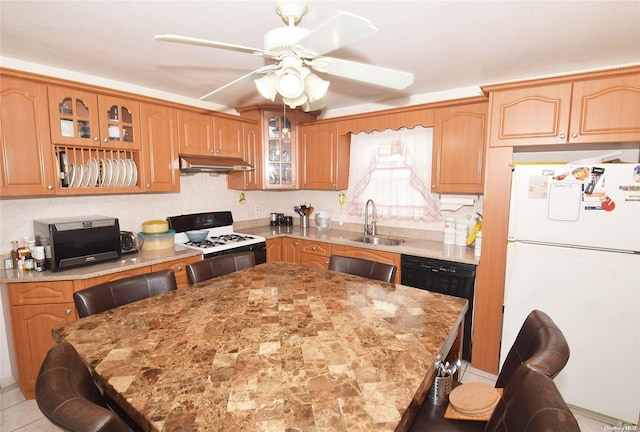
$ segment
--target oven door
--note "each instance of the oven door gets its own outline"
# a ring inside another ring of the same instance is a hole
[[[255,265],[261,264],[266,262],[266,242],[259,242],[251,245],[239,246],[235,248],[214,252],[208,252],[204,253],[204,258],[241,252],[249,251],[253,251],[255,256]]]

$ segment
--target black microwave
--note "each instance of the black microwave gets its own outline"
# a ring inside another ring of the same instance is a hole
[[[101,216],[88,216],[84,217],[63,218],[42,220],[34,220],[34,236],[37,244],[45,247],[48,269],[61,271],[65,269],[119,259],[121,252],[119,222],[117,218]]]

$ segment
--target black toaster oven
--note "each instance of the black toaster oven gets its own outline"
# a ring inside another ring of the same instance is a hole
[[[36,244],[44,246],[47,260],[48,269],[60,271],[69,268],[87,265],[119,259],[121,252],[121,246],[119,222],[117,218],[101,216],[87,216],[81,217],[64,218],[41,220],[34,220],[34,233]]]

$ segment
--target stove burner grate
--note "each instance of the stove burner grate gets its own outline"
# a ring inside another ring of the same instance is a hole
[[[234,234],[224,234],[226,235],[213,236],[204,240],[200,242],[187,241],[184,245],[196,247],[201,248],[212,248],[218,246],[223,246],[227,244],[240,242],[254,239],[254,237],[246,235]]]

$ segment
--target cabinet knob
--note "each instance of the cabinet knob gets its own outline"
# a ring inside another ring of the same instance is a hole
[[[559,137],[561,139],[565,139],[566,135],[564,134],[560,134]]]
[[[47,188],[49,190],[53,190],[53,185],[48,185]]]
[[[151,187],[150,184],[146,184],[146,187],[149,188]]]
[[[109,139],[108,141],[108,138],[104,138],[103,141],[104,143],[108,143]]]
[[[177,269],[178,271],[182,271],[183,270],[182,266],[178,266]]]
[[[95,141],[93,142],[98,142],[99,140],[100,139],[96,136],[96,138],[95,136],[93,140]]]
[[[70,315],[71,313],[71,309],[66,309],[64,313],[66,314],[64,315]]]
[[[571,136],[573,138],[577,138],[578,136],[578,134],[576,133],[572,133]]]
[[[333,182],[332,187],[336,187],[336,184],[334,183]]]
[[[432,189],[435,189],[436,185],[434,184],[432,184],[431,188],[432,186]]]
[[[316,246],[312,246],[312,248],[311,249],[315,251],[316,250]]]

